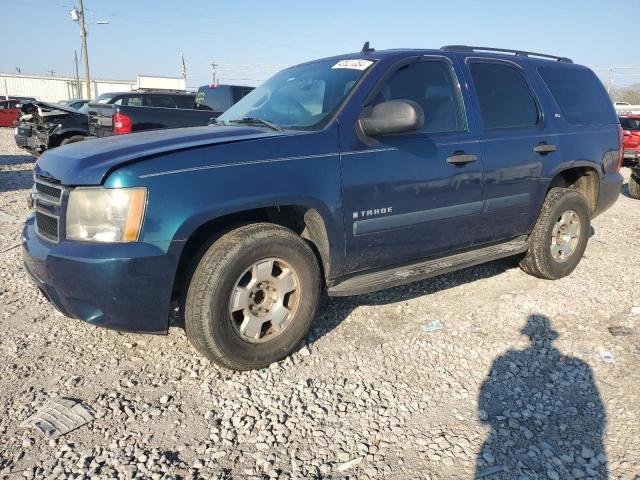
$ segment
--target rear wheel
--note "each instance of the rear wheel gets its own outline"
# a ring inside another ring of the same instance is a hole
[[[188,338],[197,350],[212,361],[233,370],[247,370],[266,366],[289,355],[307,334],[316,312],[320,289],[320,272],[314,253],[304,241],[292,231],[274,224],[260,223],[240,227],[220,237],[203,255],[191,279],[185,303],[185,327]]]
[[[589,209],[585,198],[578,192],[564,188],[553,188],[548,193],[536,224],[529,238],[529,250],[520,263],[520,267],[526,272],[537,277],[545,279],[557,279],[570,274],[575,268],[581,259],[587,244],[590,221]]]
[[[640,176],[636,176],[636,175],[632,173],[629,180],[628,185],[630,196],[635,199],[640,199]]]

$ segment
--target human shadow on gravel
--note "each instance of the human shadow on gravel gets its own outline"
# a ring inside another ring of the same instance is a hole
[[[478,404],[478,415],[481,421],[492,428],[476,460],[476,479],[502,479],[525,478],[529,479],[608,478],[608,466],[602,438],[606,420],[605,408],[593,379],[592,371],[584,361],[564,355],[551,344],[559,335],[552,329],[548,317],[532,314],[521,332],[531,338],[531,345],[522,351],[510,350],[496,359],[480,390]]]
[[[31,188],[33,182],[32,169],[8,169],[4,166],[10,166],[26,164],[30,164],[35,162],[35,158],[30,155],[0,155],[0,193]]]

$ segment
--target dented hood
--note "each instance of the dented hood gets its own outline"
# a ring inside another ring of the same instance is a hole
[[[287,132],[273,131],[246,126],[230,127],[204,126],[142,132],[125,135],[91,139],[46,151],[38,160],[34,170],[36,174],[58,180],[65,185],[99,185],[111,171],[120,166],[142,160],[150,156],[197,147],[287,135]]]
[[[83,113],[68,106],[37,101],[33,101],[31,102],[25,102],[21,104],[20,108],[23,113],[30,114],[39,109],[40,109],[40,116],[49,116],[70,114],[83,115]]]

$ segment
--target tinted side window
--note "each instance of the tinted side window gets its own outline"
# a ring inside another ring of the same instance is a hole
[[[194,109],[195,96],[191,95],[174,95],[172,97],[178,108],[183,109]]]
[[[170,96],[166,95],[150,95],[146,97],[146,102],[147,106],[151,107],[172,108],[177,108],[175,103]]]
[[[237,87],[233,87],[232,90],[233,99],[233,103],[236,103],[245,96],[253,90],[253,89],[249,88]]]
[[[196,109],[207,109],[219,112],[223,112],[229,108],[230,104],[230,90],[226,87],[223,86],[219,87],[201,87],[196,94]]]
[[[560,108],[567,122],[574,124],[584,125],[616,123],[615,113],[613,111],[612,103],[602,84],[590,70],[575,68],[561,68],[557,67],[540,67],[538,70],[543,79]]]
[[[142,96],[138,95],[134,96],[124,96],[119,98],[115,101],[113,103],[118,105],[131,106],[142,106]]]
[[[460,132],[466,130],[466,122],[462,100],[454,71],[448,63],[441,61],[423,61],[410,64],[400,68],[387,80],[374,100],[374,105],[383,101],[404,99],[416,102],[424,109],[425,123],[422,132],[427,133],[439,133]]]
[[[496,63],[472,62],[469,66],[477,94],[484,125],[486,129],[517,128],[535,126],[539,120],[538,108],[529,88],[520,72],[515,68],[508,65]]]
[[[0,104],[0,109],[6,109],[10,108],[8,106],[8,102],[6,101],[1,101]]]
[[[626,130],[639,131],[640,129],[640,118],[633,118],[621,117],[620,119],[620,123],[623,129]]]

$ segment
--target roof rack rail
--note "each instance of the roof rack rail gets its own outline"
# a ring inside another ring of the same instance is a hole
[[[445,51],[472,52],[479,51],[505,53],[510,53],[519,56],[529,57],[530,56],[552,59],[557,61],[569,63],[574,63],[570,58],[538,53],[520,50],[486,47],[459,45],[448,45],[441,47],[440,51]]]

